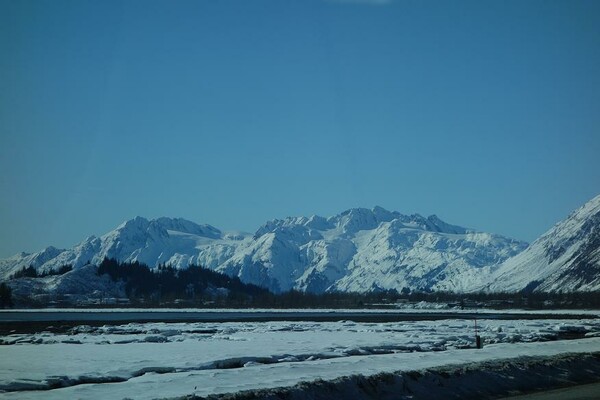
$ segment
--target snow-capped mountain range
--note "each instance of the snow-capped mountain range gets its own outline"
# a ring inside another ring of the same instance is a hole
[[[279,292],[294,289],[319,293],[334,290],[363,292],[388,289],[405,290],[445,290],[459,292],[479,290],[520,290],[526,287],[541,290],[596,290],[600,288],[600,195],[589,202],[528,247],[526,243],[499,235],[480,232],[447,223],[435,216],[405,215],[378,207],[372,209],[356,208],[328,218],[318,216],[289,218],[269,221],[252,234],[240,232],[224,232],[209,225],[201,225],[183,219],[161,218],[150,220],[140,217],[125,222],[112,231],[100,237],[91,236],[71,249],[61,250],[51,246],[38,253],[28,254],[22,253],[0,261],[0,279],[6,279],[22,267],[32,265],[39,271],[47,271],[70,263],[76,270],[88,264],[98,264],[106,257],[126,261],[139,261],[152,267],[165,263],[182,269],[191,264],[197,264]]]

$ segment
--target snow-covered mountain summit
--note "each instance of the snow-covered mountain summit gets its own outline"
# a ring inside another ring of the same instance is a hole
[[[529,246],[526,250],[502,264],[492,275],[489,283],[484,285],[483,289],[494,291],[514,291],[522,289],[557,292],[585,291],[600,290],[600,194],[573,212],[565,219],[558,223]]]
[[[89,263],[98,264],[106,257],[127,261],[137,261],[153,266],[168,264],[181,268],[197,264],[241,278],[245,282],[257,284],[275,291],[294,289],[316,292],[329,290],[362,291],[392,289],[461,291],[470,289],[484,267],[493,268],[526,248],[526,243],[493,234],[479,232],[446,223],[436,216],[406,215],[376,207],[372,209],[353,208],[331,217],[293,217],[270,221],[259,227],[253,235],[239,232],[223,232],[209,225],[201,225],[183,219],[161,218],[150,220],[140,217],[125,222],[112,231],[100,237],[91,236],[71,249],[63,250],[50,247],[36,254],[22,254],[0,261],[0,277],[6,278],[20,268],[31,265],[42,271],[56,268],[67,263],[77,268]]]
[[[482,233],[446,223],[436,216],[424,217],[418,214],[406,215],[376,207],[372,209],[354,208],[328,218],[318,216],[289,218],[270,221],[257,230],[251,243],[239,251],[218,269],[232,275],[237,275],[244,280],[278,290],[298,289],[315,292],[329,290],[362,291],[393,289],[428,290],[440,289],[464,291],[472,282],[471,275],[480,267],[496,265],[526,248],[525,243],[489,233]]]
[[[203,250],[229,243],[235,244],[250,235],[235,233],[225,233],[210,225],[202,225],[180,218],[161,218],[149,220],[141,216],[124,222],[115,229],[100,237],[90,236],[71,249],[58,249],[50,247],[33,254],[21,253],[5,260],[0,260],[0,278],[6,278],[20,268],[31,265],[40,271],[54,269],[66,264],[71,264],[75,269],[90,263],[98,264],[106,257],[126,261],[137,261],[153,266],[168,264],[183,267],[193,263],[217,265],[222,259],[212,260],[220,253],[215,250],[206,255]]]
[[[289,217],[282,220],[273,220],[269,221],[257,230],[254,236],[255,240],[266,233],[278,231],[306,235],[316,235],[315,238],[324,238],[318,233],[327,232],[329,236],[351,237],[361,231],[377,229],[382,223],[397,220],[406,227],[442,233],[466,234],[470,230],[457,226],[448,224],[439,219],[435,214],[426,218],[418,214],[408,215],[388,211],[377,205],[374,209],[358,208],[353,208],[345,211],[338,215],[327,218],[315,215],[308,217]]]

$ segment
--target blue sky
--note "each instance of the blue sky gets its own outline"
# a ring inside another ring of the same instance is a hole
[[[132,216],[178,216],[223,228],[252,231],[268,219],[296,215],[332,215],[352,207],[378,205],[405,213],[437,214],[445,221],[530,241],[600,191],[600,1],[265,1],[261,0],[133,1],[3,1],[0,7],[0,258],[50,245],[69,247],[91,234],[101,235]]]

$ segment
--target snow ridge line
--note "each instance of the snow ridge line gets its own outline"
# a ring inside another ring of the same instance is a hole
[[[173,400],[303,400],[309,398],[313,400],[324,400],[334,398],[351,398],[359,400],[396,399],[427,400],[433,398],[458,399],[468,399],[494,398],[541,390],[546,390],[596,382],[600,381],[600,352],[563,354],[559,356],[529,357],[479,362],[465,365],[452,365],[412,371],[400,371],[392,373],[382,373],[370,376],[356,375],[344,377],[329,381],[320,380],[305,382],[289,387],[243,391],[238,393],[218,394],[202,397],[191,395],[173,398]]]

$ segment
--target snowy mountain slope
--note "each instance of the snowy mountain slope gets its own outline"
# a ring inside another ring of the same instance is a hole
[[[600,290],[600,196],[597,196],[572,213],[564,220],[560,222],[530,245],[526,250],[503,263],[491,276],[489,283],[485,284],[481,289],[493,291],[515,291],[525,289],[530,290],[555,292],[560,291],[585,291]]]
[[[335,284],[336,289],[344,291],[365,291],[381,289],[430,290],[466,291],[492,267],[524,249],[524,243],[492,234],[471,232],[463,234],[425,231],[405,226],[395,221],[381,225],[377,230],[363,237],[362,251],[352,261],[349,267],[349,273]]]
[[[424,290],[435,289],[462,290],[469,281],[466,277],[473,275],[475,270],[485,266],[496,265],[526,248],[524,243],[497,235],[473,232],[461,227],[445,223],[435,216],[426,218],[419,215],[404,215],[377,207],[372,210],[364,209],[352,209],[331,218],[312,217],[307,219],[290,218],[271,222],[258,230],[255,237],[262,234],[277,237],[278,241],[256,242],[255,246],[250,247],[246,260],[234,259],[229,262],[230,269],[223,271],[231,274],[233,266],[247,267],[251,261],[254,270],[261,269],[267,276],[272,268],[271,255],[282,249],[281,243],[286,243],[287,262],[285,270],[279,269],[278,283],[287,282],[287,286],[277,288],[283,290],[293,288],[315,292],[327,290],[358,291],[362,292],[385,289],[397,289]]]
[[[71,249],[63,250],[49,247],[38,253],[30,254],[22,253],[7,259],[0,261],[0,279],[5,279],[13,273],[25,266],[33,265],[38,271],[47,271],[70,263],[75,269],[90,263],[98,265],[105,257],[129,262],[136,261],[152,266],[168,264],[183,268],[193,263],[213,267],[220,265],[223,261],[231,257],[234,247],[251,236],[243,233],[225,233],[209,225],[199,225],[183,219],[160,218],[153,220],[137,217],[119,225],[116,229],[100,237],[90,236]]]
[[[8,278],[8,276],[17,271],[18,269],[32,265],[37,268],[47,263],[51,263],[60,255],[67,250],[62,249],[58,249],[52,246],[50,246],[39,252],[30,254],[22,252],[6,259],[0,260],[0,280]]]
[[[61,275],[57,275],[40,278],[22,278],[11,282],[10,286],[13,292],[14,298],[28,298],[33,300],[44,301],[52,300],[56,294],[68,294],[72,300],[85,300],[93,297],[98,298],[114,297],[115,298],[125,297],[125,290],[123,282],[113,282],[108,275],[100,276],[96,275],[97,267],[92,265],[85,265]]]
[[[406,215],[376,207],[374,209],[356,208],[328,218],[318,216],[289,218],[267,222],[252,235],[240,233],[225,233],[209,225],[200,225],[181,219],[160,218],[151,221],[137,216],[101,237],[91,236],[70,250],[49,249],[31,255],[21,254],[0,262],[0,276],[5,278],[24,266],[32,265],[42,271],[53,269],[65,264],[72,264],[75,269],[89,263],[98,264],[104,257],[115,258],[121,261],[137,261],[153,266],[163,263],[182,268],[194,263],[238,277],[244,282],[257,284],[277,292],[295,289],[319,293],[328,290],[358,291],[362,292],[387,289],[432,290],[437,289],[463,291],[472,287],[483,272],[488,271],[526,248],[526,243],[492,234],[477,232],[458,226],[447,224],[436,216]]]

